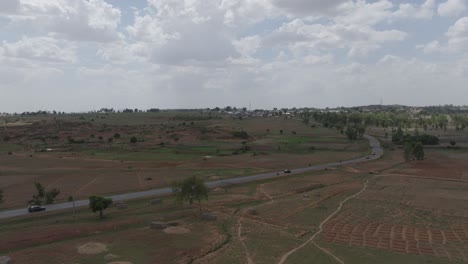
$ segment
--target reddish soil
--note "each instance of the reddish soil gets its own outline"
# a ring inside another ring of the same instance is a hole
[[[349,212],[340,214],[324,225],[324,230],[320,237],[322,241],[327,242],[345,244],[354,246],[369,247],[398,252],[400,253],[432,256],[449,258],[451,260],[458,260],[467,261],[468,249],[464,246],[468,241],[468,223],[462,226],[453,226],[448,229],[443,229],[415,226],[397,224],[373,221],[367,218]]]

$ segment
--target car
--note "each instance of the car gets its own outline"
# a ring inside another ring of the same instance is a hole
[[[287,169],[286,170],[285,168],[284,173],[291,173],[291,170]]]
[[[366,159],[370,159],[370,157],[366,157]]]
[[[37,205],[33,205],[28,207],[28,212],[32,213],[33,212],[45,211],[46,209],[45,207]]]

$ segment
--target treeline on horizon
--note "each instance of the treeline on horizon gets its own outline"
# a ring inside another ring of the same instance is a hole
[[[6,112],[0,113],[3,115],[54,115],[77,114],[115,113],[152,113],[174,111],[183,111],[187,112],[192,111],[208,111],[231,112],[258,112],[262,111],[273,112],[289,112],[295,114],[305,112],[344,112],[348,113],[359,112],[385,112],[398,113],[417,110],[419,115],[438,114],[445,114],[468,113],[468,106],[445,105],[433,106],[423,106],[419,107],[399,105],[369,105],[367,106],[324,108],[305,107],[295,108],[297,107],[287,108],[259,109],[249,110],[245,107],[236,107],[232,106],[208,108],[181,108],[167,109],[151,108],[147,109],[131,108],[120,109],[108,108],[102,108],[99,110],[95,110],[84,112],[70,112],[51,110],[27,111],[20,113],[16,112],[12,113]]]

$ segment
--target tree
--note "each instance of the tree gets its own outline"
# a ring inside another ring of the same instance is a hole
[[[349,126],[348,126],[346,130],[346,135],[350,141],[356,140],[358,136],[358,132],[353,127]]]
[[[68,202],[72,202],[73,206],[73,216],[75,222],[76,219],[75,214],[76,212],[75,201],[73,196],[69,196],[68,198]]]
[[[407,141],[406,143],[405,141],[404,152],[404,157],[406,161],[417,160],[423,160],[425,155],[424,152],[423,144],[421,142],[413,141]]]
[[[34,194],[32,200],[29,201],[29,203],[35,205],[52,204],[55,200],[56,197],[60,194],[60,190],[56,189],[58,188],[53,188],[52,190],[46,191],[44,186],[40,183],[38,182],[34,182],[35,187],[38,194]]]
[[[181,202],[188,202],[191,206],[194,201],[198,201],[200,211],[201,213],[201,200],[203,199],[208,200],[208,188],[203,180],[194,176],[185,179],[185,180],[174,183],[172,187],[173,193],[177,194],[176,195],[176,201]]]
[[[99,211],[99,218],[102,219],[103,217],[103,211],[109,207],[113,202],[113,201],[111,198],[107,198],[99,196],[92,196],[90,197],[89,198],[89,207],[93,212],[94,213],[98,211]]]
[[[410,161],[413,160],[413,148],[411,143],[409,142],[407,142],[404,147],[404,157],[406,161]]]
[[[420,142],[416,142],[413,147],[413,156],[414,156],[416,160],[423,160],[425,155],[424,153],[423,144]]]
[[[3,197],[3,190],[0,189],[0,204],[2,204],[4,202]]]
[[[51,190],[47,192],[46,191],[45,203],[48,204],[52,204],[57,196],[61,193],[60,192],[58,189],[55,188]]]
[[[453,148],[454,147],[456,146],[456,142],[452,140],[451,139],[450,144]]]
[[[138,140],[137,139],[134,135],[132,138],[131,136],[130,142],[133,143],[137,143]]]
[[[396,132],[392,134],[392,142],[396,144],[402,144],[404,140],[404,133],[401,127],[399,127]]]

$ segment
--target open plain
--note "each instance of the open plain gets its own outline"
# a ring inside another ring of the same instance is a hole
[[[427,148],[425,160],[406,162],[400,148],[385,148],[384,156],[376,160],[290,176],[212,189],[208,201],[202,202],[202,210],[216,216],[214,221],[202,220],[197,206],[176,204],[173,197],[163,197],[162,203],[152,204],[152,198],[125,201],[126,208],[114,206],[106,211],[106,219],[100,220],[86,208],[41,213],[0,221],[0,254],[8,255],[16,263],[296,263],[468,263],[468,206],[466,193],[468,189],[468,168],[465,161],[468,154],[463,148],[447,148],[443,140],[439,147]],[[62,191],[58,203],[70,195],[81,198],[96,194],[102,195],[168,186],[173,180],[195,175],[208,181],[300,167],[350,159],[370,154],[367,140],[351,141],[337,131],[317,125],[306,125],[294,118],[261,117],[239,120],[223,118],[199,122],[212,133],[183,135],[177,142],[165,137],[166,132],[149,133],[136,143],[127,142],[131,135],[114,126],[107,136],[119,133],[120,137],[112,142],[92,143],[97,150],[89,151],[91,143],[73,144],[58,139],[51,151],[41,151],[41,145],[35,145],[22,138],[10,139],[2,145],[0,185],[5,191],[6,202],[4,208],[22,207],[33,192],[33,181],[41,181],[48,187],[56,187]],[[9,126],[3,128],[12,136],[19,127],[25,131],[34,128],[34,123],[27,126]],[[166,229],[152,229],[149,224],[155,221],[167,223]],[[236,131],[246,131],[250,137],[241,140],[232,135]],[[456,142],[463,146],[464,133],[460,132]],[[191,129],[174,124],[174,131]],[[163,123],[186,122],[167,118]],[[374,129],[376,137],[386,140]],[[85,135],[98,132],[89,130]]]

